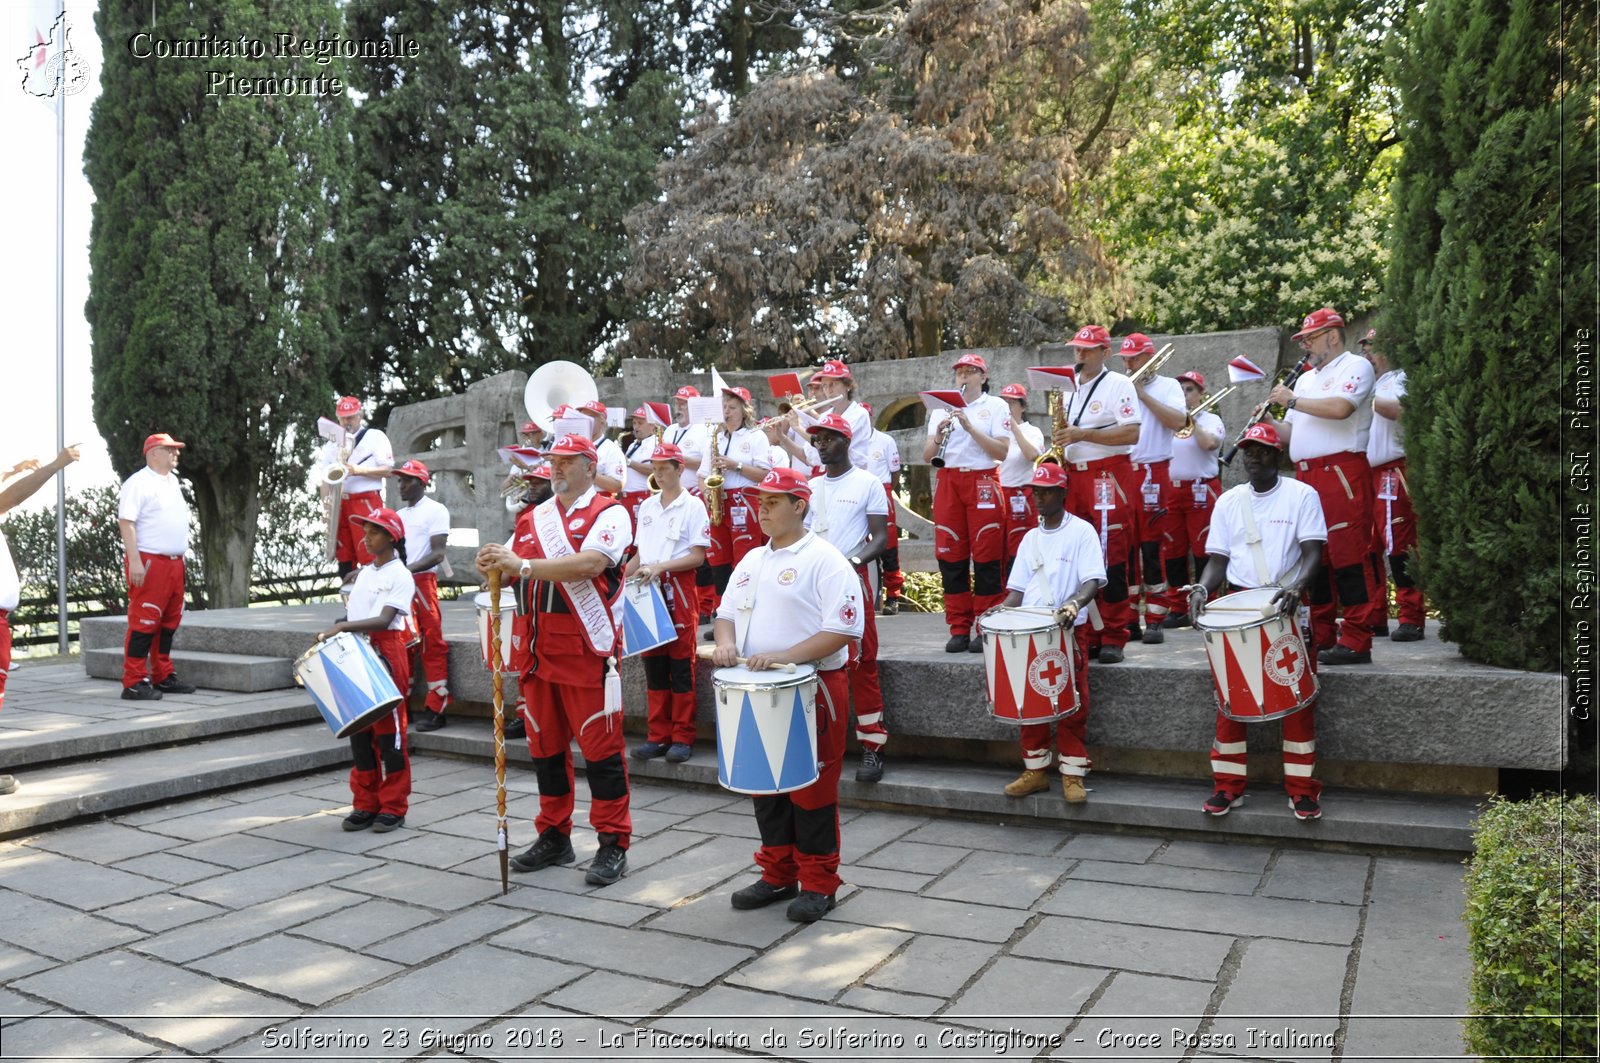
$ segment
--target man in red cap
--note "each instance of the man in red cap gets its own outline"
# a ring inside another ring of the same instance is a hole
[[[346,475],[340,484],[341,500],[336,525],[337,542],[335,556],[341,580],[346,582],[356,566],[371,563],[363,539],[352,519],[368,515],[382,506],[383,478],[391,474],[394,461],[392,446],[386,435],[378,429],[364,426],[364,411],[360,398],[345,395],[336,402],[336,415],[344,435],[342,443],[329,442],[325,447],[323,460],[325,465],[343,465]]]
[[[146,465],[126,480],[120,489],[117,518],[125,555],[125,568],[129,597],[122,694],[123,700],[159,700],[164,693],[187,694],[196,690],[176,677],[170,657],[173,639],[182,617],[190,511],[183,497],[176,471],[183,444],[164,432],[149,435],[142,446]]]
[[[1317,491],[1329,532],[1322,568],[1310,584],[1312,631],[1319,662],[1326,666],[1371,663],[1372,624],[1380,608],[1381,596],[1369,561],[1373,523],[1372,476],[1366,453],[1370,434],[1374,377],[1371,362],[1345,349],[1344,319],[1331,308],[1322,308],[1305,317],[1302,329],[1292,337],[1306,350],[1311,367],[1300,376],[1292,390],[1279,384],[1270,391],[1269,400],[1288,409],[1284,421],[1273,423],[1287,443],[1299,480]],[[1342,623],[1335,622],[1342,605]]]
[[[1011,434],[1006,454],[999,467],[998,476],[1004,498],[1003,506],[1006,522],[1006,547],[1002,573],[1008,581],[1011,568],[1024,537],[1038,524],[1038,516],[1033,504],[1033,470],[1043,448],[1043,432],[1028,422],[1026,408],[1028,393],[1024,385],[1012,383],[1002,387],[1000,395],[1008,404]]]
[[[837,790],[844,755],[848,684],[845,670],[848,643],[861,637],[867,603],[862,599],[860,579],[838,550],[803,526],[813,491],[802,472],[780,467],[769,472],[757,487],[762,527],[770,540],[743,557],[716,614],[714,662],[719,668],[733,667],[741,656],[749,670],[760,671],[787,663],[816,665],[818,685],[815,701],[818,780],[800,790],[752,798],[761,844],[754,857],[763,877],[731,895],[733,908],[751,910],[793,897],[785,913],[791,921],[813,923],[834,908],[840,859]]]
[[[448,645],[442,633],[437,585],[438,575],[446,560],[445,553],[451,519],[448,508],[425,493],[432,477],[425,464],[418,460],[408,460],[398,467],[394,472],[404,507],[397,511],[405,527],[405,556],[408,569],[412,573],[416,591],[412,614],[420,637],[420,661],[427,684],[427,695],[423,712],[415,724],[418,731],[430,732],[446,725],[445,711],[451,699],[448,684]]]
[[[1107,367],[1112,341],[1103,326],[1091,325],[1081,328],[1067,344],[1078,350],[1076,389],[1064,397],[1065,426],[1053,432],[1053,444],[1064,448],[1069,476],[1068,510],[1097,530],[1106,564],[1107,580],[1095,602],[1103,629],[1095,631],[1091,615],[1090,651],[1090,658],[1106,664],[1121,662],[1135,617],[1129,599],[1128,553],[1136,544],[1137,516],[1134,505],[1139,496],[1129,455],[1141,432],[1140,401],[1129,378]]]
[[[1195,424],[1189,436],[1175,436],[1170,472],[1174,510],[1171,530],[1174,537],[1173,552],[1177,558],[1178,570],[1169,569],[1168,576],[1171,587],[1182,587],[1197,579],[1205,564],[1207,534],[1215,502],[1221,493],[1218,452],[1227,435],[1221,417],[1209,410],[1194,412],[1205,400],[1207,388],[1206,378],[1197,371],[1191,370],[1178,375],[1187,409]],[[1192,620],[1187,611],[1187,601],[1180,596],[1173,607],[1175,611],[1163,622],[1163,628],[1189,627]]]
[[[975,616],[998,604],[1004,596],[1003,563],[1005,540],[1005,518],[1001,488],[995,474],[998,464],[1004,457],[1011,438],[1010,417],[1004,400],[988,394],[987,366],[982,356],[970,351],[957,357],[952,370],[966,405],[953,411],[941,409],[929,416],[922,460],[930,463],[943,448],[943,467],[939,468],[934,495],[935,548],[944,596],[945,617],[951,636],[945,647],[946,652],[982,652],[981,641],[970,637]]]
[[[1152,374],[1135,381],[1131,378],[1151,362],[1157,352],[1155,343],[1146,335],[1135,331],[1121,341],[1120,352],[1141,405],[1140,435],[1130,457],[1135,491],[1136,544],[1129,557],[1130,600],[1136,613],[1141,596],[1145,599],[1143,643],[1156,645],[1164,641],[1163,623],[1174,607],[1181,607],[1178,594],[1169,589],[1181,584],[1188,565],[1172,530],[1176,520],[1176,500],[1170,474],[1175,432],[1183,427],[1187,418],[1182,389],[1176,379]]]
[[[586,874],[587,883],[604,886],[618,881],[626,870],[631,828],[620,683],[615,667],[620,643],[614,611],[622,591],[623,556],[633,539],[625,507],[593,486],[596,452],[592,441],[576,434],[558,438],[549,454],[554,497],[534,508],[526,558],[496,543],[480,548],[476,565],[485,578],[493,568],[517,580],[518,613],[534,615],[532,647],[518,647],[516,661],[532,727],[528,739],[539,790],[538,841],[510,862],[517,871],[534,871],[575,860],[570,838],[575,800],[570,744],[575,737],[584,757],[591,796],[590,821],[599,836],[599,849]]]
[[[1369,329],[1359,343],[1378,376],[1374,387],[1373,412],[1367,455],[1372,470],[1374,502],[1374,582],[1378,589],[1379,607],[1374,616],[1374,634],[1387,634],[1395,642],[1417,641],[1424,637],[1425,599],[1410,570],[1409,551],[1416,546],[1416,522],[1408,487],[1403,431],[1400,421],[1406,389],[1406,372],[1391,366],[1374,330]],[[1389,577],[1393,578],[1399,623],[1391,635],[1388,631],[1386,592]],[[1389,560],[1387,577],[1382,568],[1385,556]]]
[[[608,425],[606,405],[598,400],[591,400],[575,408],[580,412],[588,415],[592,422],[590,437],[595,446],[597,458],[594,480],[597,489],[620,499],[623,492],[626,466],[626,458],[619,444],[607,436]]]
[[[1217,504],[1207,542],[1208,562],[1199,582],[1190,592],[1190,613],[1197,619],[1224,580],[1237,589],[1279,587],[1273,603],[1288,615],[1297,610],[1303,592],[1319,567],[1328,532],[1317,493],[1303,482],[1279,476],[1280,438],[1271,424],[1252,425],[1242,440],[1240,450],[1248,482],[1226,491]],[[1315,703],[1282,718],[1284,784],[1295,818],[1305,821],[1319,819],[1321,783],[1313,777],[1315,761]],[[1247,776],[1245,723],[1226,717],[1218,708],[1211,759],[1215,792],[1202,809],[1212,816],[1224,816],[1243,799]],[[1316,659],[1301,646],[1298,641],[1283,650],[1288,659],[1316,670]]]
[[[864,468],[868,465],[872,426],[871,415],[863,405],[854,399],[855,382],[847,365],[842,360],[830,359],[809,378],[808,389],[822,402],[817,406],[801,413],[801,426],[807,430],[822,417],[830,414],[841,417],[851,428],[852,436],[850,458],[853,465]]]
[[[1089,701],[1087,666],[1084,656],[1086,608],[1105,581],[1105,567],[1097,534],[1087,523],[1066,511],[1069,476],[1067,470],[1053,462],[1039,465],[1032,473],[1032,490],[1039,523],[1024,536],[1008,582],[1005,606],[1054,611],[1058,623],[1068,630],[1063,648],[1072,655],[1072,674],[1078,701],[1076,710],[1056,721],[1056,741],[1064,800],[1076,804],[1088,800],[1084,781],[1090,766],[1085,740]],[[1024,772],[1003,789],[1008,796],[1020,797],[1049,788],[1048,771],[1052,758],[1049,723],[1023,725],[1019,732]]]

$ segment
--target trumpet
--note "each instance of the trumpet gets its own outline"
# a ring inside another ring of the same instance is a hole
[[[1195,415],[1213,408],[1226,396],[1238,388],[1235,384],[1230,386],[1207,398],[1192,410],[1187,412],[1185,424],[1175,433],[1175,438],[1188,439],[1193,435],[1196,428]]]
[[[724,478],[721,471],[714,470],[702,480],[702,494],[711,524],[720,523],[723,516],[723,494]],[[714,457],[717,452],[719,430],[723,427],[717,422],[707,422],[711,430],[710,439],[710,452]]]
[[[1130,382],[1137,386],[1142,386],[1155,376],[1163,364],[1170,359],[1174,349],[1170,343],[1162,347],[1153,357],[1130,376]]]
[[[764,429],[780,423],[786,419],[789,413],[794,412],[817,415],[823,407],[832,405],[842,399],[847,399],[847,396],[836,396],[825,399],[798,398],[794,403],[779,403],[779,414],[762,420],[753,427]]]
[[[1047,393],[1047,410],[1052,422],[1052,436],[1067,427],[1066,406],[1060,391],[1052,390]],[[1054,444],[1035,460],[1035,467],[1048,463],[1059,465],[1065,465],[1064,447]]]
[[[1269,398],[1263,400],[1254,410],[1226,449],[1220,453],[1218,459],[1222,465],[1229,466],[1236,455],[1245,435],[1251,427],[1263,420],[1270,411],[1275,408],[1269,401],[1271,389],[1269,387]],[[1288,370],[1282,371],[1275,380],[1272,388],[1281,385],[1292,388],[1303,373],[1309,369],[1311,364],[1309,354]],[[1278,416],[1283,415],[1281,409]]]

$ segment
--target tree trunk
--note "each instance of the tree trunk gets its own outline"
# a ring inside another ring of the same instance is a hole
[[[255,468],[234,466],[222,474],[202,474],[192,481],[200,522],[200,545],[209,608],[246,607],[249,603],[253,552],[260,506],[258,485],[259,473]]]

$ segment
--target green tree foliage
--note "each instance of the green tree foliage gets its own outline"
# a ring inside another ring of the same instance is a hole
[[[1553,530],[1565,457],[1561,441],[1563,362],[1551,360],[1592,312],[1595,286],[1594,131],[1595,72],[1592,12],[1563,27],[1560,8],[1535,0],[1437,0],[1416,16],[1400,68],[1408,149],[1397,176],[1395,245],[1386,293],[1388,342],[1409,375],[1405,420],[1411,486],[1418,514],[1420,555],[1430,600],[1443,614],[1446,634],[1470,657],[1501,665],[1555,669],[1561,654],[1558,535]],[[1563,283],[1571,317],[1563,320]]]
[[[95,13],[106,62],[85,145],[85,168],[95,195],[90,252],[92,279],[86,311],[92,329],[95,417],[118,469],[126,474],[142,464],[141,440],[152,431],[168,431],[188,443],[180,472],[190,483],[199,515],[209,599],[216,605],[241,606],[247,599],[252,549],[261,498],[303,489],[305,438],[330,397],[328,364],[339,343],[336,231],[346,179],[348,101],[335,96],[207,95],[207,67],[247,77],[342,75],[342,65],[295,59],[185,61],[137,60],[127,45],[135,32],[149,28],[149,4],[111,0]],[[327,0],[285,0],[268,8],[244,0],[219,0],[199,7],[163,5],[161,35],[270,39],[278,31],[325,38],[343,30],[337,6]]]

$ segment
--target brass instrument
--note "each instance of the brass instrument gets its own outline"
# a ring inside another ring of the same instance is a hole
[[[848,396],[841,395],[825,399],[798,398],[794,403],[779,403],[779,414],[759,421],[754,427],[764,430],[785,420],[790,411],[817,415],[821,408],[842,400],[848,401]]]
[[[721,471],[714,468],[702,481],[702,496],[705,503],[709,519],[713,524],[720,523],[724,515],[723,496],[724,478]],[[717,453],[719,431],[722,426],[717,422],[707,422],[711,430],[710,439],[710,452],[714,460]]]
[[[1218,459],[1222,465],[1229,466],[1243,441],[1244,437],[1251,427],[1260,422],[1275,409],[1274,418],[1281,420],[1286,413],[1281,407],[1270,403],[1269,399],[1263,399],[1253,411],[1230,444],[1219,455]],[[1308,355],[1288,370],[1281,371],[1269,389],[1269,398],[1271,390],[1280,385],[1293,388],[1300,376],[1312,366]]]
[[[943,468],[945,464],[945,455],[950,437],[957,424],[953,413],[940,428],[940,443],[930,462],[931,466],[935,468]]]
[[[659,493],[660,487],[656,480],[653,471],[647,478],[647,489],[652,493]],[[655,432],[655,446],[659,446],[664,436],[664,427],[658,425]]]
[[[1236,389],[1236,385],[1230,385],[1217,393],[1207,398],[1192,410],[1187,412],[1185,424],[1175,433],[1175,438],[1187,439],[1192,436],[1196,428],[1195,415],[1213,408],[1226,396]]]
[[[1140,386],[1146,383],[1157,374],[1162,365],[1170,358],[1174,350],[1173,345],[1169,343],[1162,347],[1153,357],[1130,376],[1130,381],[1136,386]]]
[[[1057,390],[1049,390],[1047,394],[1047,409],[1052,425],[1052,436],[1067,427],[1066,408],[1062,393]],[[1051,447],[1038,456],[1034,464],[1036,468],[1045,463],[1065,465],[1064,447],[1053,443]]]

